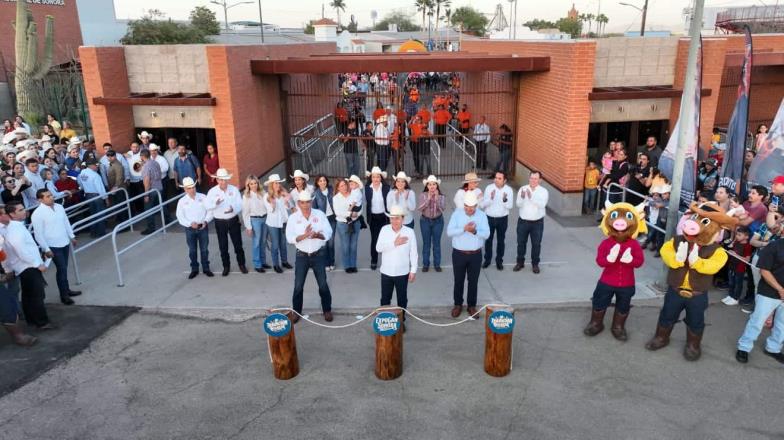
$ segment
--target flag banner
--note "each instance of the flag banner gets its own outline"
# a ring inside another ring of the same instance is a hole
[[[721,169],[719,174],[720,178],[719,185],[729,187],[733,192],[737,193],[736,188],[741,182],[744,166],[745,147],[748,123],[749,97],[750,91],[752,64],[752,39],[750,29],[746,25],[745,30],[745,48],[740,80],[737,93],[737,100],[728,126],[727,137],[727,145]]]
[[[769,188],[772,179],[779,175],[784,174],[784,101],[783,99],[768,133],[765,140],[758,148],[757,153],[749,169],[747,179],[750,185],[761,185]]]
[[[686,148],[686,155],[681,190],[681,204],[687,206],[695,199],[696,185],[696,178],[699,143],[702,73],[702,42],[700,38],[699,44],[697,66],[695,70],[696,84],[694,96],[688,97],[683,95],[681,103],[681,111],[684,107],[683,104],[686,99],[694,100],[693,112],[689,115],[681,112],[669,139],[665,149],[662,154],[659,163],[659,169],[671,182],[673,174],[675,155],[676,151],[679,147]],[[683,147],[678,145],[679,132],[681,124],[685,124],[686,134],[686,143]]]

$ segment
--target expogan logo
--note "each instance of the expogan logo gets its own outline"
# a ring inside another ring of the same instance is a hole
[[[275,313],[269,315],[264,322],[264,330],[269,336],[278,337],[287,335],[291,329],[291,322],[287,316],[279,313]]]
[[[400,323],[398,316],[396,314],[389,312],[381,312],[374,318],[374,332],[382,336],[391,336],[397,333],[399,329]]]
[[[488,321],[488,324],[492,332],[499,334],[506,334],[511,333],[514,327],[515,321],[514,316],[510,313],[506,311],[496,311],[491,314]]]

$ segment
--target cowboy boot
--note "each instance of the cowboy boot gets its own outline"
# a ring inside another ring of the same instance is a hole
[[[671,332],[672,332],[673,326],[665,327],[658,324],[655,335],[646,345],[646,349],[653,351],[658,350],[668,345]]]
[[[691,361],[695,361],[699,359],[701,355],[701,346],[702,333],[698,334],[694,333],[687,327],[687,341],[684,350],[683,355],[686,360]]]
[[[616,309],[613,315],[611,330],[612,333],[615,338],[620,341],[626,341],[628,338],[627,333],[625,329],[625,323],[627,318],[629,314],[622,314]]]
[[[603,321],[606,311],[606,309],[602,310],[592,310],[590,323],[584,328],[583,333],[587,336],[595,336],[604,330],[604,326]]]
[[[27,347],[31,346],[37,342],[37,338],[33,336],[25,334],[20,327],[16,324],[4,324],[4,326],[16,345]]]

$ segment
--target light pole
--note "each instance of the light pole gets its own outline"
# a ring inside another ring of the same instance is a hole
[[[264,29],[262,11],[262,7],[261,0],[258,0],[259,16],[261,39],[262,45],[264,42]]]
[[[224,11],[224,20],[225,30],[229,30],[227,14],[228,9],[232,8],[239,5],[246,4],[252,4],[252,1],[242,1],[231,4],[226,0],[210,0],[210,3],[217,5],[222,7]]]
[[[620,5],[628,6],[638,10],[642,15],[641,26],[640,37],[644,36],[645,30],[646,20],[647,16],[648,0],[645,0],[642,8],[635,5],[624,2],[619,2]]]

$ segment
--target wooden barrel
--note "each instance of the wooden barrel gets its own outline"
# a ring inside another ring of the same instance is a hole
[[[268,331],[268,342],[274,377],[281,380],[287,380],[296,376],[299,372],[299,367],[294,327],[291,321],[293,313],[289,312],[285,315],[289,320],[289,330],[284,336],[273,336]]]
[[[510,307],[492,307],[488,306],[486,310],[485,328],[486,326],[484,369],[487,374],[496,377],[502,377],[507,375],[511,371],[512,363],[512,344],[513,330],[515,322],[514,315],[514,309]]]
[[[375,353],[375,375],[382,380],[390,380],[395,379],[401,376],[403,371],[403,334],[402,327],[403,310],[390,310],[378,312],[374,318],[374,328],[376,348]],[[397,322],[396,331],[392,334],[385,335],[382,333],[391,333],[390,328],[394,323],[386,319],[392,316],[397,317]],[[381,323],[378,322],[379,318],[384,319]]]

